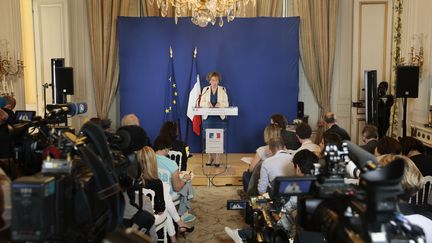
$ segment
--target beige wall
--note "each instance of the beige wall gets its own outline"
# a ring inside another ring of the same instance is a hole
[[[22,54],[21,31],[20,3],[20,2],[16,0],[0,0],[0,40],[4,39],[8,41],[8,49],[11,56],[17,55],[19,51]],[[24,90],[24,83],[22,78],[13,83],[15,93],[15,97],[17,100],[17,109],[22,109],[25,107]]]
[[[428,119],[429,106],[430,88],[432,88],[432,47],[432,15],[429,13],[432,8],[432,1],[428,0],[416,0],[414,1],[404,1],[404,5],[402,21],[402,56],[408,57],[409,47],[414,46],[418,50],[420,46],[419,40],[413,41],[412,39],[413,35],[418,35],[423,33],[426,37],[423,41],[424,53],[424,63],[422,76],[419,82],[419,95],[417,99],[409,99],[409,104],[407,117],[408,122],[407,126],[409,129],[409,123],[412,122],[427,123]]]
[[[24,71],[24,88],[23,92],[25,100],[25,109],[30,110],[37,110],[37,99],[36,76],[34,42],[33,16],[32,11],[32,1],[28,0],[21,0],[20,2],[22,34],[23,56],[25,66]]]

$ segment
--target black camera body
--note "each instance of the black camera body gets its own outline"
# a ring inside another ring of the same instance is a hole
[[[122,192],[122,188],[129,188],[136,176],[138,164],[133,150],[139,149],[135,138],[132,148],[125,145],[133,141],[125,142],[121,136],[104,132],[99,126],[91,122],[84,124],[77,136],[69,130],[50,129],[47,122],[34,122],[27,125],[29,133],[23,135],[30,146],[16,149],[21,157],[23,166],[39,163],[39,171],[42,166],[42,172],[15,180],[12,186],[12,216],[11,235],[13,240],[22,241],[91,242],[100,242],[106,233],[114,231],[116,227],[121,226],[125,201]],[[143,130],[135,125],[133,131]],[[29,134],[35,127],[39,132]],[[106,140],[112,135],[116,140]],[[148,142],[145,136],[140,142]],[[140,136],[144,132],[134,132]]]
[[[251,242],[286,242],[295,235],[297,242],[307,242],[302,239],[324,240],[328,242],[392,242],[396,240],[400,242],[424,242],[424,234],[421,228],[409,224],[409,228],[402,226],[407,224],[402,215],[397,211],[398,197],[402,192],[400,182],[403,176],[405,163],[401,160],[397,160],[382,168],[378,166],[375,157],[350,142],[345,142],[340,149],[335,144],[325,147],[325,165],[319,175],[303,177],[278,177],[274,179],[270,200],[251,198],[246,209],[246,220],[254,229],[254,236]],[[353,157],[362,172],[359,186],[345,183],[345,166]],[[288,215],[294,203],[297,207],[297,218],[288,217],[283,218],[281,213]],[[294,198],[298,199],[290,204]],[[406,228],[403,232],[399,228]],[[230,202],[231,205],[238,202]],[[290,226],[295,225],[295,229]]]
[[[299,232],[320,231],[328,242],[392,242],[396,240],[400,242],[423,242],[424,234],[420,228],[411,224],[412,232],[400,232],[400,225],[407,223],[402,220],[403,216],[398,212],[399,195],[403,192],[400,183],[404,173],[405,162],[401,160],[396,160],[384,167],[379,167],[375,157],[350,142],[344,142],[342,153],[350,148],[351,156],[357,158],[357,165],[363,172],[360,177],[359,186],[344,183],[344,173],[337,174],[325,172],[319,177],[309,195],[300,197],[298,208],[299,214],[298,223],[304,231]],[[326,163],[334,167],[347,162],[346,157],[332,157],[326,156]],[[325,149],[333,154],[341,153],[337,147],[333,146]]]

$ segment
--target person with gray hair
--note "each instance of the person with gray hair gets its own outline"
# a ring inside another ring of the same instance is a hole
[[[135,125],[140,126],[140,121],[138,117],[134,114],[128,114],[124,116],[123,117],[121,121],[121,126]]]
[[[147,133],[144,129],[140,124],[140,120],[135,114],[131,113],[124,116],[123,117],[121,121],[121,126],[138,126],[142,127],[146,135],[147,141],[148,141],[146,145],[152,147],[151,141],[147,134]]]
[[[342,140],[351,140],[350,136],[345,129],[342,128],[338,126],[336,122],[336,118],[335,114],[331,112],[327,112],[323,117],[323,119],[326,124],[328,128],[329,129],[325,132],[331,132],[336,134],[340,136]]]

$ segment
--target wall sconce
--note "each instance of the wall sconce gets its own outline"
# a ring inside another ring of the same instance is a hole
[[[423,42],[426,37],[426,35],[422,33],[421,34],[412,36],[411,39],[412,40],[410,50],[408,54],[408,63],[405,63],[405,57],[401,57],[400,62],[401,65],[419,66],[419,77],[421,78],[422,74],[422,70],[424,62],[424,53]],[[417,52],[415,47],[416,39],[419,41],[419,47],[420,45],[418,52]]]
[[[22,77],[23,74],[24,64],[23,60],[20,59],[20,53],[18,52],[13,54],[13,58],[9,49],[9,45],[7,40],[1,38],[0,43],[0,95],[7,95],[14,96],[13,82]]]

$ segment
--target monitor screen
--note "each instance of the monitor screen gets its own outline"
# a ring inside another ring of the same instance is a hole
[[[18,122],[27,122],[32,121],[32,120],[36,113],[35,111],[26,111],[20,110],[15,112],[16,120]]]
[[[277,177],[276,179],[275,177],[274,187],[274,191],[277,195],[278,196],[283,196],[300,195],[309,194],[311,187],[316,179],[315,177]]]

